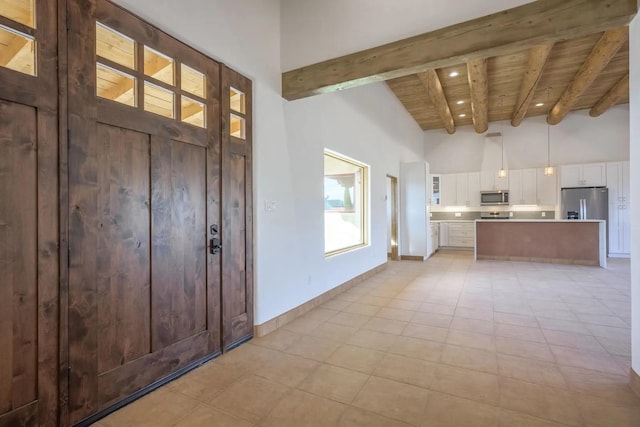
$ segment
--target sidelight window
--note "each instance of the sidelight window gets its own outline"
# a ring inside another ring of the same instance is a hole
[[[113,101],[170,119],[201,128],[206,128],[206,75],[188,66],[160,51],[140,43],[128,36],[99,22],[96,22],[96,96]]]
[[[9,19],[4,21],[6,25],[0,24],[0,66],[32,76],[37,76],[36,63],[36,42],[33,29],[36,27],[36,16],[34,0],[2,0],[0,3],[0,16]]]
[[[231,110],[229,123],[231,136],[241,139],[246,139],[246,99],[245,94],[241,91],[232,87],[230,89],[230,110]]]
[[[325,242],[325,255],[329,256],[367,245],[368,227],[368,166],[330,151],[326,150],[324,154],[324,208]]]

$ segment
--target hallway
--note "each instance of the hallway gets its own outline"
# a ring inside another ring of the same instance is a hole
[[[385,270],[267,336],[257,338],[212,361],[93,425],[105,427],[140,426],[470,426],[640,426],[640,401],[627,386],[630,366],[630,276],[628,260],[610,259],[608,269],[580,266],[483,261],[476,263],[468,252],[442,252],[425,262],[391,262]]]

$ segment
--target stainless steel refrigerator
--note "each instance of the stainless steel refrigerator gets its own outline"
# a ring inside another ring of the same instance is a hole
[[[606,226],[607,252],[609,247],[608,236],[608,231],[609,227],[608,220],[608,189],[605,187],[594,187],[590,188],[563,188],[561,191],[561,219],[573,219],[582,220],[586,219],[601,220],[606,220]]]
[[[604,187],[595,187],[593,188],[563,188],[561,191],[561,217],[564,219],[585,219],[608,220],[608,189]]]

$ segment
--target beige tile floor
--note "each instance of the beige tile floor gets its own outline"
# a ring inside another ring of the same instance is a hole
[[[468,253],[443,252],[425,262],[391,262],[388,269],[275,332],[245,344],[105,418],[95,425],[106,427],[139,426],[465,426],[640,426],[640,401],[627,386],[630,363],[630,277],[628,260],[611,260],[608,269],[576,266],[482,261],[476,263]]]

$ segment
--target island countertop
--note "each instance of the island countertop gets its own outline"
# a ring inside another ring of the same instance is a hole
[[[493,223],[496,222],[511,223],[515,222],[536,223],[605,223],[605,220],[580,220],[558,219],[497,219],[476,219],[475,222],[489,222]]]
[[[487,219],[485,220],[475,220],[475,255],[478,260],[486,259],[576,264],[606,267],[606,220],[541,220]]]

